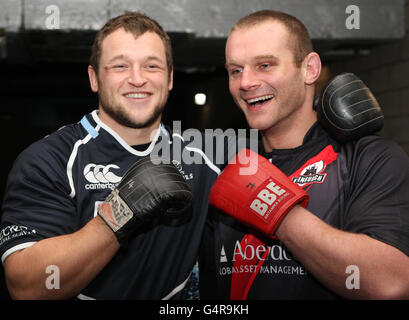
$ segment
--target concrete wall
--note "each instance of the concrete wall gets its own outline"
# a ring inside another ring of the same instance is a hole
[[[371,50],[370,54],[358,58],[346,60],[342,62],[330,65],[331,75],[346,71],[353,72],[361,78],[371,89],[375,95],[384,111],[385,117],[385,125],[381,133],[383,135],[393,139],[399,143],[405,151],[409,154],[409,18],[409,1],[405,0],[406,34],[403,39],[387,45],[383,45]]]
[[[353,2],[348,0],[222,0],[77,0],[0,0],[0,28],[4,28],[8,31],[16,31],[23,27],[26,30],[47,30],[52,29],[58,24],[57,28],[63,30],[96,30],[102,27],[108,18],[121,14],[126,10],[138,10],[146,13],[160,22],[168,32],[184,32],[193,33],[200,37],[225,37],[235,22],[248,13],[264,9],[274,9],[292,14],[300,18],[306,25],[310,31],[312,37],[321,39],[396,38],[402,34],[402,13],[401,8],[404,0],[362,0]],[[346,8],[357,3],[362,14],[362,28],[352,33],[345,28]]]

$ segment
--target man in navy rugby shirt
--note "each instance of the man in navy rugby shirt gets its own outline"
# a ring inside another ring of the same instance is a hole
[[[215,166],[183,163],[181,155],[170,155],[175,166],[193,193],[201,196],[194,197],[189,218],[185,221],[176,214],[156,217],[132,234],[118,231],[128,230],[105,210],[99,210],[101,203],[111,204],[106,198],[118,185],[128,169],[138,160],[149,156],[158,144],[180,143],[183,154],[186,145],[180,135],[174,135],[161,124],[161,116],[173,83],[172,51],[169,37],[157,22],[143,14],[128,12],[110,20],[98,33],[94,42],[88,74],[92,90],[99,95],[99,109],[84,116],[79,123],[68,125],[30,146],[19,155],[9,176],[2,209],[0,252],[10,295],[17,299],[66,299],[76,297],[83,299],[161,299],[180,298],[196,262],[199,245],[207,211],[209,187],[219,172]],[[153,185],[162,181],[148,177],[143,178]],[[126,234],[126,245],[121,246],[122,233]],[[188,148],[192,152],[202,155],[201,149]],[[134,177],[129,184],[130,189],[138,180]],[[154,206],[148,213],[155,214]]]

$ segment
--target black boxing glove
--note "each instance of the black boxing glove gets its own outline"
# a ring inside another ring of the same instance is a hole
[[[125,244],[132,233],[145,227],[162,216],[167,215],[173,216],[182,214],[185,215],[190,214],[190,207],[193,196],[184,178],[173,164],[165,164],[156,159],[154,164],[149,156],[139,160],[127,171],[118,185],[98,208],[98,214],[108,225],[112,229],[121,245]]]
[[[382,129],[384,116],[382,111],[376,99],[368,87],[355,75],[351,73],[342,73],[331,80],[324,88],[316,106],[318,120],[325,129],[340,142],[346,142],[351,140],[355,140],[363,136],[369,135]]]

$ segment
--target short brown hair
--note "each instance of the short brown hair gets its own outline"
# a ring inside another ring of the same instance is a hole
[[[173,61],[171,41],[170,38],[158,22],[144,14],[139,12],[134,12],[126,11],[125,13],[109,20],[98,32],[94,40],[91,51],[90,64],[98,75],[98,70],[101,53],[101,44],[106,37],[113,32],[121,28],[137,37],[147,32],[154,32],[161,38],[164,44],[169,78],[173,67]]]
[[[293,16],[279,11],[269,10],[262,10],[253,13],[242,18],[235,24],[231,31],[232,32],[239,28],[250,27],[271,20],[281,22],[287,29],[291,37],[294,41],[290,43],[293,47],[295,62],[297,66],[300,66],[305,57],[311,52],[313,52],[313,45],[307,29],[302,22]]]

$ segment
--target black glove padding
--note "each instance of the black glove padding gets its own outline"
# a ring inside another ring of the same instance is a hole
[[[125,243],[132,233],[145,227],[154,221],[168,214],[170,216],[191,215],[191,202],[193,197],[191,191],[182,175],[172,163],[166,164],[155,158],[154,164],[149,156],[139,160],[127,171],[118,185],[98,208],[98,213],[102,218],[114,232],[121,244]]]
[[[316,106],[318,120],[324,128],[340,142],[344,142],[357,139],[361,137],[374,133],[382,129],[384,116],[382,111],[376,99],[368,87],[355,75],[351,73],[344,73],[337,76],[328,83],[324,88]]]

